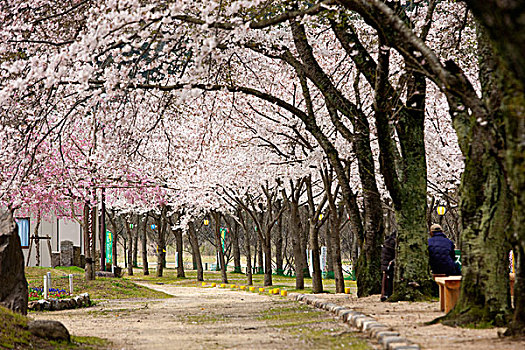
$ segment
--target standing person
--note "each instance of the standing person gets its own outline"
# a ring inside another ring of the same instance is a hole
[[[428,241],[429,260],[431,269],[433,274],[456,275],[458,274],[454,261],[455,259],[455,247],[453,242],[446,237],[441,226],[437,224],[433,224],[430,229],[430,237]]]
[[[381,295],[381,301],[385,301],[393,292],[394,262],[395,257],[396,235],[396,230],[391,235],[386,237],[383,246],[382,244],[381,259],[382,282]]]

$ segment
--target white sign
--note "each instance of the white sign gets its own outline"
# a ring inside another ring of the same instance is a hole
[[[327,272],[327,248],[326,246],[322,246],[321,248],[320,259],[320,268],[322,272]]]

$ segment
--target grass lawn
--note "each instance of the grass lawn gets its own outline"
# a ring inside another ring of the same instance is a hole
[[[19,314],[14,313],[7,309],[0,306],[0,349],[31,349],[52,350],[73,349],[98,349],[107,348],[109,344],[106,340],[95,337],[71,337],[71,343],[47,340],[35,336],[27,330],[28,318]]]
[[[163,284],[174,284],[182,286],[200,286],[201,284],[196,282],[196,270],[185,271],[186,278],[176,278],[177,270],[170,268],[164,269],[163,277],[155,277],[155,269],[150,269],[150,276],[144,276],[141,269],[134,269],[134,276],[125,276],[133,281],[140,281]],[[285,289],[290,292],[313,293],[311,288],[312,282],[311,278],[305,278],[305,290],[295,290],[295,277],[290,277],[278,275],[272,275],[273,288],[280,288]],[[244,274],[228,272],[227,276],[229,284],[246,285],[246,277]],[[221,275],[220,271],[204,271],[204,279],[206,283],[221,283]],[[335,293],[335,280],[331,279],[323,279],[323,288],[328,293]],[[264,274],[253,274],[253,286],[264,286]],[[355,282],[345,281],[346,286],[355,285]]]
[[[86,281],[84,275],[84,269],[76,267],[58,267],[54,268],[40,267],[26,267],[26,278],[30,288],[43,287],[43,277],[47,272],[51,272],[52,278],[52,287],[62,289],[69,291],[68,275],[73,273],[74,279],[74,294],[89,293],[91,300],[102,299],[116,299],[139,298],[151,298],[155,299],[164,298],[170,298],[167,294],[137,285],[127,278],[98,278],[93,281]]]

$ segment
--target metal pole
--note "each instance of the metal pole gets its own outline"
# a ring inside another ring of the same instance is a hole
[[[48,300],[49,291],[48,280],[48,276],[46,275],[44,275],[43,278],[44,285],[43,290],[43,295],[44,299]]]
[[[73,274],[69,274],[69,289],[70,293],[68,294],[73,295]]]
[[[47,272],[46,276],[47,274],[48,284],[48,288],[52,288],[51,273],[52,272]]]

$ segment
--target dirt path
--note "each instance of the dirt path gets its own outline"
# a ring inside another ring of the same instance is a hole
[[[62,321],[72,334],[79,336],[95,336],[111,340],[115,348],[122,349],[216,349],[220,348],[267,349],[328,348],[350,348],[361,349],[368,348],[361,335],[352,333],[349,328],[328,314],[282,298],[216,288],[179,287],[171,285],[147,285],[174,296],[173,298],[156,300],[144,299],[112,300],[100,302],[92,308],[37,314],[33,317],[37,319],[52,319]]]
[[[424,324],[446,314],[439,310],[439,302],[403,302],[391,303],[387,302],[381,303],[379,295],[356,299],[342,295],[322,295],[322,298],[374,317],[378,321],[393,328],[403,336],[419,344],[423,349],[442,350],[460,349],[465,350],[525,350],[525,340],[511,340],[499,337],[497,332],[504,332],[504,328],[478,329],[471,329],[445,326],[440,324],[430,325]]]

